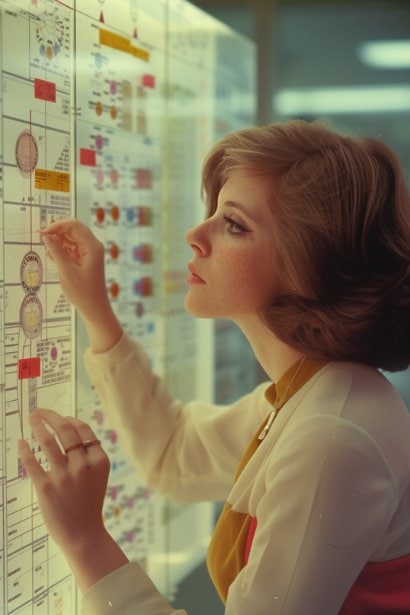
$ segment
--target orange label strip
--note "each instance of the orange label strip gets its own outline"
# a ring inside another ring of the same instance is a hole
[[[70,174],[59,171],[57,171],[42,169],[35,169],[35,189],[56,191],[63,192],[70,192]]]
[[[141,48],[131,44],[130,40],[125,37],[107,30],[101,29],[99,31],[99,40],[100,44],[123,52],[128,53],[136,57],[145,61],[148,61],[150,56],[149,52]]]

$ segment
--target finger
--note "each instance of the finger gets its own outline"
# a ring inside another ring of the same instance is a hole
[[[30,418],[30,422],[35,425],[40,437],[44,439],[46,446],[50,446],[50,454],[54,454],[55,449],[51,440],[47,436],[48,431],[43,424],[42,428],[37,424],[43,422],[50,427],[55,433],[59,441],[64,452],[71,448],[69,455],[74,456],[79,456],[84,455],[84,451],[81,446],[81,438],[73,424],[68,420],[52,410],[40,409],[36,409],[32,414]],[[52,457],[57,460],[58,457]],[[56,442],[55,438],[52,439]]]
[[[101,453],[105,454],[101,446],[100,440],[97,437],[95,433],[89,425],[83,421],[75,417],[65,417],[71,423],[78,433],[84,448],[85,452],[90,456],[102,455]]]
[[[44,478],[46,473],[40,465],[27,442],[28,441],[22,440],[18,440],[18,450],[21,461],[28,475],[35,483]]]
[[[75,234],[75,230],[76,226],[80,226],[82,224],[74,218],[66,218],[52,223],[48,226],[39,230],[42,235],[51,234],[59,234],[61,233],[65,235]]]
[[[82,436],[82,439],[96,439],[95,433],[89,424],[81,420],[76,417],[68,416],[64,418],[70,422],[72,426],[76,429],[77,433]]]
[[[49,234],[47,235],[43,235],[42,240],[50,256],[58,263],[64,262],[65,264],[71,262],[78,264],[80,257],[79,251],[77,245],[66,246],[57,233],[53,235]]]
[[[66,457],[62,450],[62,448],[57,441],[54,434],[51,433],[46,427],[40,415],[34,412],[30,417],[30,425],[34,436],[46,457],[50,465],[51,469],[56,468],[65,468],[66,464]]]
[[[64,255],[60,248],[63,248],[63,251],[72,257],[74,253],[78,252],[78,246],[79,238],[81,241],[81,234],[83,225],[78,221],[72,218],[71,218],[51,224],[50,226],[39,231],[42,237],[44,243],[51,253],[63,257]]]
[[[53,223],[39,232],[44,236],[51,235],[58,235],[63,237],[67,240],[78,242],[84,242],[88,243],[91,239],[95,237],[91,230],[86,225],[74,218],[70,218]]]

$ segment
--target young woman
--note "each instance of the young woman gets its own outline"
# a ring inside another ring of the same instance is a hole
[[[409,313],[410,263],[409,199],[397,159],[380,141],[341,136],[318,124],[294,121],[239,131],[219,141],[206,160],[202,176],[208,211],[205,220],[185,236],[192,249],[185,308],[194,316],[231,318],[242,329],[270,380],[230,406],[220,407],[195,401],[183,406],[171,398],[151,369],[144,350],[123,332],[108,301],[103,268],[103,247],[86,227],[73,219],[56,223],[43,232],[44,243],[58,266],[62,288],[83,318],[91,344],[84,360],[106,410],[150,486],[178,500],[227,499],[214,533],[207,556],[210,573],[229,615],[309,615],[410,613],[410,418],[399,396],[378,369],[403,370],[410,361]],[[21,459],[34,483],[48,529],[65,554],[84,594],[83,608],[86,615],[124,614],[153,615],[180,614],[163,598],[137,563],[130,563],[103,527],[101,511],[110,463],[90,427],[77,419],[60,417],[56,412],[38,409],[31,416],[31,428],[51,464],[48,473],[41,469],[24,440],[20,444]],[[57,433],[65,454],[46,428],[47,423]]]

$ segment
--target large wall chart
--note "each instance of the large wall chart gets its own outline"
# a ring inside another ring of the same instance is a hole
[[[123,451],[113,425],[109,425],[83,369],[82,358],[86,345],[83,328],[62,294],[53,262],[48,260],[38,230],[59,219],[76,216],[88,224],[106,247],[106,285],[117,314],[126,330],[142,342],[150,354],[154,368],[166,379],[171,390],[181,399],[212,394],[211,365],[213,351],[209,323],[196,323],[182,311],[188,251],[183,240],[184,232],[203,215],[199,192],[201,159],[212,141],[223,133],[252,122],[254,110],[254,46],[184,0],[0,0],[0,397],[2,411],[0,425],[0,521],[3,539],[0,548],[0,613],[22,615],[74,615],[79,612],[77,591],[70,570],[43,526],[31,484],[19,461],[16,442],[22,436],[30,441],[40,460],[46,463],[30,432],[27,418],[37,405],[76,415],[91,423],[111,458],[112,468],[104,512],[107,526],[130,557],[143,563],[163,592],[169,593],[202,556],[212,521],[211,505],[175,506],[147,490]]]

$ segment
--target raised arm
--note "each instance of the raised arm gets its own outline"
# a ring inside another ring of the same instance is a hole
[[[79,312],[86,328],[92,353],[100,353],[109,350],[120,338],[122,334],[122,328],[111,307],[106,288],[104,269],[104,246],[94,235],[89,228],[79,221],[74,219],[67,219],[53,224],[41,231],[42,238],[50,256],[57,266],[61,287],[67,299]]]

